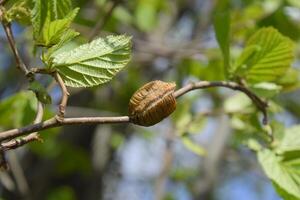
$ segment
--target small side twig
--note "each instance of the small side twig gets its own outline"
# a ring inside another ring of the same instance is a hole
[[[63,80],[59,74],[58,72],[54,72],[53,76],[54,76],[55,79],[59,85],[60,89],[61,89],[62,95],[61,101],[59,107],[58,120],[60,120],[64,118],[66,106],[67,104],[69,94],[67,89]]]
[[[94,27],[89,36],[88,37],[90,42],[95,36],[96,36],[99,31],[100,30],[105,26],[112,14],[115,8],[120,4],[122,0],[112,0],[112,2],[113,3],[107,2],[110,3],[110,6],[107,13],[105,15],[102,20],[99,20],[97,24]]]
[[[3,27],[5,32],[11,49],[15,58],[18,69],[19,69],[28,77],[30,73],[26,66],[22,60],[16,47],[15,41],[14,38],[11,27],[11,24],[2,23]]]

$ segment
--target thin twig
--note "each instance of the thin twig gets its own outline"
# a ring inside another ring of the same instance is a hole
[[[58,116],[60,121],[63,117],[64,119],[65,111],[66,107],[69,94],[67,89],[63,80],[57,71],[56,73],[55,71],[54,76],[54,77],[57,82],[58,83],[62,93],[62,97],[61,100],[59,107],[59,111]]]
[[[50,74],[51,72],[47,69],[46,68],[32,67],[30,70],[31,73],[36,74],[34,73],[45,74]]]
[[[117,117],[89,117],[69,118],[65,118],[60,121],[59,121],[54,117],[47,120],[39,123],[26,126],[21,128],[13,129],[6,131],[0,133],[0,141],[17,137],[30,133],[47,129],[55,127],[65,126],[66,125],[87,124],[98,124],[119,123],[129,123],[130,121],[128,116],[119,116]]]
[[[268,104],[248,89],[245,87],[238,84],[234,82],[217,81],[213,82],[205,81],[199,81],[201,82],[194,83],[190,83],[174,92],[174,97],[177,98],[192,90],[205,88],[218,87],[224,87],[240,91],[247,95],[253,102],[257,107],[263,114],[263,124],[267,124],[268,122],[267,110]]]
[[[106,14],[103,18],[103,19],[98,21],[98,22],[94,27],[89,36],[88,37],[90,42],[93,39],[101,29],[105,26],[112,14],[115,8],[120,4],[122,0],[112,0],[112,3],[111,3],[107,13]]]
[[[2,23],[3,27],[5,32],[11,49],[15,58],[18,69],[19,69],[28,77],[30,73],[26,66],[22,60],[16,47],[15,41],[14,38],[11,27],[11,24]]]
[[[59,120],[55,117],[49,119],[43,122],[37,123],[20,128],[6,131],[0,133],[0,142],[8,139],[12,139],[26,134],[60,126],[82,124],[97,124],[120,123],[131,123],[129,116],[118,116],[116,117],[89,117],[67,118],[63,118]],[[222,82],[224,81],[217,82],[213,82],[201,81],[196,83],[191,83],[181,88],[174,92],[174,97],[178,98],[188,92],[196,89],[200,89],[214,87],[224,87],[229,88],[234,90],[238,90],[246,94],[256,105],[264,114],[264,123],[267,119],[267,113],[266,109],[268,104],[262,100],[257,96],[245,87],[233,82]]]

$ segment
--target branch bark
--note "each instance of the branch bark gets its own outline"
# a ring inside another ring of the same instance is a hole
[[[62,94],[61,103],[60,101],[59,109],[58,118],[60,121],[63,117],[64,118],[66,106],[67,106],[67,102],[69,94],[64,82],[60,75],[59,76],[58,72],[55,72],[54,75],[55,80],[56,80],[60,87]]]
[[[190,83],[174,92],[174,97],[177,98],[192,90],[199,89],[217,87],[223,87],[228,88],[233,90],[237,90],[242,92],[248,96],[262,113],[263,115],[263,124],[267,124],[268,123],[268,119],[267,110],[268,104],[252,92],[247,88],[234,82],[216,81],[212,82],[206,81],[202,81],[194,83]]]
[[[0,140],[1,142],[5,140],[13,139],[17,137],[22,136],[27,134],[55,127],[58,127],[67,125],[86,124],[97,124],[120,123],[131,123],[129,116],[119,116],[115,117],[88,117],[66,118],[62,118],[58,120],[56,117],[51,118],[43,122],[36,123],[20,128],[10,130],[6,131],[0,133]],[[265,102],[245,87],[233,82],[223,82],[225,81],[215,82],[202,81],[194,83],[190,83],[174,92],[173,94],[176,99],[187,93],[193,90],[206,88],[217,87],[224,87],[240,91],[246,94],[256,105],[258,109],[262,112],[264,116],[263,123],[267,123],[267,103]],[[22,145],[28,142],[27,141],[22,143]]]
[[[7,23],[2,23],[7,38],[11,49],[15,58],[18,69],[20,69],[28,78],[30,75],[29,71],[24,63],[21,58],[18,51],[16,46],[14,37],[12,32],[11,25],[10,23],[6,24]]]

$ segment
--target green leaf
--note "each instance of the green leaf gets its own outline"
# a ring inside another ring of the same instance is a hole
[[[300,86],[299,74],[300,74],[298,69],[292,68],[291,68],[277,81],[277,85],[278,84],[282,86],[284,91],[289,91],[298,89]]]
[[[55,20],[45,24],[41,33],[38,39],[36,40],[36,44],[39,45],[44,46],[48,46],[46,47],[52,46],[60,42],[65,34],[68,33],[67,37],[68,36],[70,36],[68,30],[71,23],[77,14],[79,9],[77,8],[72,11],[65,17],[62,19]],[[75,33],[73,32],[73,35],[71,35],[72,37]]]
[[[56,19],[61,19],[68,15],[71,12],[72,8],[72,0],[48,0],[50,9],[51,11],[51,20]]]
[[[275,143],[276,145],[273,151],[269,149],[264,149],[258,153],[258,157],[259,161],[262,165],[264,170],[269,178],[274,182],[275,187],[280,195],[286,199],[290,199],[294,200],[296,199],[300,200],[300,144],[299,140],[300,136],[300,124],[287,129],[284,132],[283,137],[280,142]]]
[[[246,79],[249,83],[267,82],[271,82],[275,81],[283,75],[287,70],[290,66],[293,59],[293,55],[294,43],[288,38],[284,36],[275,29],[271,27],[266,28],[262,28],[253,35],[248,41],[245,48],[240,57],[237,61],[235,65],[236,72],[235,76]]]
[[[300,156],[298,153],[298,157],[285,161],[283,157],[279,155],[275,154],[275,153],[268,149],[263,150],[258,152],[258,157],[259,161],[268,177],[280,188],[276,187],[276,189],[280,189],[279,194],[286,196],[293,197],[294,200],[300,199],[300,175],[299,171],[300,167]]]
[[[282,140],[276,149],[277,152],[280,153],[285,153],[293,151],[296,151],[300,153],[300,125],[296,126],[294,126],[285,130],[284,136]],[[300,155],[299,153],[299,157],[300,159]]]
[[[41,102],[45,104],[51,104],[52,100],[50,95],[49,95],[47,91],[44,87],[45,86],[41,85],[38,81],[34,81],[30,83],[29,89],[33,91],[36,95],[37,99]]]
[[[122,35],[118,36],[109,36],[105,38],[99,38],[95,40],[90,43],[82,45],[70,51],[61,53],[54,56],[52,62],[51,67],[55,68],[60,74],[65,82],[67,86],[76,87],[89,87],[99,85],[109,81],[114,77],[116,73],[120,71],[130,60],[131,46],[131,37]]]
[[[35,114],[36,106],[37,104],[36,99],[33,93],[31,92],[20,92],[1,101],[0,104],[0,114],[1,112],[0,123],[1,127],[7,128],[18,127],[31,123],[33,121]]]
[[[230,68],[230,15],[229,11],[225,11],[221,12],[216,12],[215,16],[214,17],[214,26],[216,38],[217,40],[223,55],[225,72],[225,76],[228,77],[232,72],[232,70]]]
[[[239,73],[242,73],[248,70],[248,66],[244,63],[246,63],[250,62],[254,55],[261,50],[261,47],[258,45],[251,45],[247,47],[246,47],[242,53],[238,58],[236,61],[234,66],[234,70],[239,70]]]
[[[283,189],[279,186],[281,185],[279,185],[274,182],[272,182],[274,187],[279,195],[285,200],[298,200],[300,199],[288,193]]]
[[[35,0],[34,2],[34,6],[31,13],[31,19],[33,27],[33,35],[36,40],[39,36],[40,32],[41,31],[43,26],[45,23],[47,17],[48,11],[48,1],[42,0]],[[50,21],[49,19],[48,21]]]
[[[31,1],[29,0],[20,0],[16,2],[4,13],[5,15],[4,17],[8,23],[14,20],[20,23],[25,25],[30,24],[30,20],[31,10],[30,12],[31,5]]]
[[[61,37],[59,42],[50,48],[48,50],[43,59],[47,64],[52,61],[49,60],[51,56],[53,56],[52,57],[58,53],[59,53],[59,50],[70,41],[79,35],[80,34],[72,29],[69,29],[65,31]]]
[[[185,147],[194,153],[200,156],[202,156],[206,155],[206,150],[198,144],[197,144],[187,136],[185,135],[181,137],[181,139]]]
[[[261,97],[271,98],[272,97],[276,95],[281,91],[282,87],[274,83],[266,82],[262,82],[260,83],[256,83],[258,84],[251,85],[251,90]]]
[[[252,104],[252,103],[248,96],[242,93],[238,93],[232,96],[227,99],[226,100],[224,104],[224,109],[226,112],[227,113],[233,113],[244,112],[250,109]]]
[[[262,145],[256,140],[252,138],[251,138],[247,140],[247,145],[251,150],[256,151],[260,151],[262,149]]]
[[[36,44],[42,46],[51,46],[59,42],[64,33],[66,32],[77,13],[79,9],[77,8],[72,10],[71,4],[71,0],[53,0],[49,1],[41,0],[36,0],[31,15],[31,19],[33,27],[33,31],[34,39],[36,40]]]

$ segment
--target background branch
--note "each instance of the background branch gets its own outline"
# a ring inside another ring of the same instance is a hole
[[[167,133],[167,134],[164,139],[165,143],[166,143],[165,148],[163,154],[162,161],[162,165],[161,170],[158,176],[155,181],[155,199],[158,200],[162,200],[165,198],[166,188],[167,183],[169,175],[172,165],[172,163],[174,159],[174,155],[173,148],[175,136],[176,136],[175,131],[175,127],[172,126],[170,130]]]
[[[112,2],[111,4],[108,0],[109,6],[109,7],[108,11],[102,19],[103,20],[99,20],[97,24],[96,24],[91,32],[91,33],[88,37],[90,42],[93,39],[101,29],[105,26],[112,14],[115,8],[120,4],[122,0],[112,0]]]

